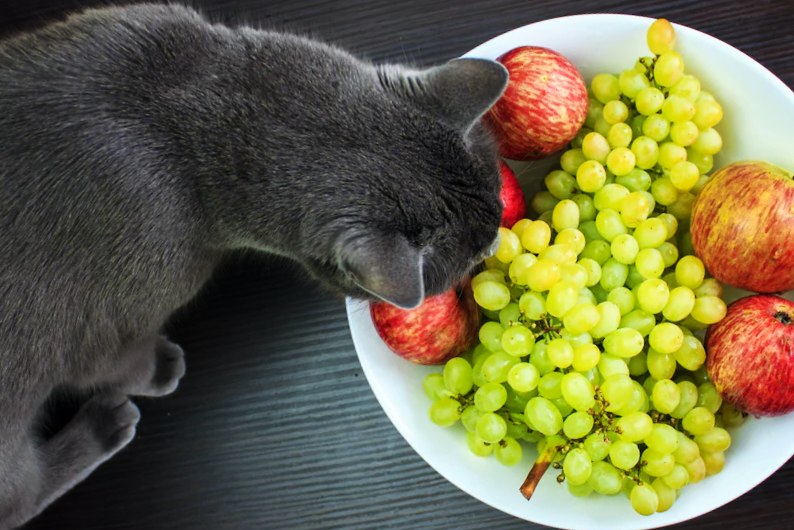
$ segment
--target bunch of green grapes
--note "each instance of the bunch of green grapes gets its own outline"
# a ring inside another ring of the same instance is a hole
[[[687,230],[693,198],[705,181],[722,141],[714,127],[722,118],[722,108],[692,75],[685,75],[682,57],[673,50],[674,34],[668,21],[656,20],[648,31],[648,44],[654,54],[619,75],[599,74],[592,79],[590,114],[579,136],[562,155],[559,168],[545,176],[545,188],[530,201],[540,218],[521,220],[510,229],[501,228],[498,249],[472,281],[473,294],[485,318],[479,330],[479,343],[465,355],[447,361],[441,373],[431,373],[424,381],[424,390],[431,400],[430,417],[439,426],[464,425],[468,448],[478,456],[494,455],[505,466],[520,463],[525,444],[536,444],[539,455],[547,455],[560,471],[558,478],[575,495],[626,493],[638,514],[668,510],[682,488],[722,469],[731,438],[726,428],[740,424],[745,416],[722,401],[704,369],[706,352],[697,332],[720,320],[727,313],[720,283],[708,276],[701,260],[693,254]]]

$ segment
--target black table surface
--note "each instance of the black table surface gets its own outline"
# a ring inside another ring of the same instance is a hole
[[[187,352],[188,372],[175,395],[155,400],[137,400],[143,413],[137,437],[129,446],[30,524],[29,529],[97,529],[432,528],[542,528],[491,508],[456,488],[425,463],[400,436],[377,402],[361,370],[348,329],[343,301],[318,290],[287,262],[264,257],[233,258],[190,308],[173,319],[169,328]],[[407,61],[417,65],[430,65],[454,58],[493,36],[522,25],[553,17],[590,12],[626,13],[666,18],[718,37],[755,58],[790,86],[794,86],[794,5],[788,0],[705,2],[681,1],[626,1],[430,0],[191,0],[216,20],[295,31],[334,42],[376,61]],[[676,528],[794,528],[794,462],[789,462],[760,485],[731,503]],[[109,3],[95,0],[1,0],[0,5],[0,34],[36,27],[75,9]],[[762,94],[747,94],[748,106]]]

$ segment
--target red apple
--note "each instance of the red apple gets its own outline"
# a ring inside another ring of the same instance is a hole
[[[474,300],[470,285],[466,282],[437,295],[427,297],[421,305],[413,309],[402,309],[382,301],[373,302],[370,306],[371,316],[376,330],[381,338],[394,353],[410,361],[420,364],[440,364],[462,353],[474,344],[477,338],[479,323],[479,310]]]
[[[523,46],[511,50],[496,59],[509,71],[509,80],[505,92],[485,116],[499,143],[501,155],[509,159],[520,160],[543,158],[560,150],[574,138],[585,121],[589,103],[586,84],[580,72],[567,58],[555,51],[538,46]]]
[[[510,228],[519,220],[526,216],[526,201],[518,180],[510,167],[500,160],[499,163],[501,178],[501,183],[500,200],[504,207],[502,215],[501,226]]]
[[[730,164],[716,171],[699,193],[693,205],[690,228],[693,248],[711,274],[721,282],[751,291],[769,293],[794,289],[794,182],[786,171],[774,165],[760,161],[742,161]]]
[[[707,353],[707,369],[713,383],[724,399],[739,409],[757,416],[771,416],[784,414],[794,410],[794,302],[774,295],[752,295],[738,300],[729,305],[726,316],[719,322],[710,326],[707,331],[705,342]]]

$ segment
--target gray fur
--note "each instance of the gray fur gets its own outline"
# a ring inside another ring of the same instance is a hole
[[[166,318],[194,297],[226,253],[245,247],[290,257],[331,290],[352,296],[382,298],[403,306],[416,306],[424,296],[446,289],[480,259],[494,239],[501,212],[495,149],[477,120],[504,90],[506,71],[491,61],[459,60],[428,70],[372,65],[334,47],[295,36],[211,24],[191,9],[175,6],[147,5],[86,11],[65,21],[0,43],[0,529],[14,528],[30,519],[132,439],[139,414],[127,395],[159,396],[173,391],[185,370],[182,351],[159,333]],[[52,390],[67,387],[94,392],[67,426],[45,443],[32,437],[34,419]]]

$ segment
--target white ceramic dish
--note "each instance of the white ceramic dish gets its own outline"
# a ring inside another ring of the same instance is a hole
[[[507,469],[492,458],[478,458],[467,450],[462,426],[445,429],[433,425],[428,418],[429,403],[420,386],[424,375],[439,368],[414,365],[393,354],[379,338],[371,322],[367,303],[347,300],[347,310],[352,337],[365,375],[381,405],[398,430],[421,457],[452,483],[479,500],[516,517],[554,527],[573,529],[624,529],[655,528],[694,518],[724,505],[759,484],[794,455],[794,415],[750,421],[733,433],[733,443],[728,452],[724,471],[686,488],[670,511],[646,517],[635,514],[625,496],[576,498],[554,480],[556,473],[550,472],[543,477],[531,501],[527,501],[517,492],[536,454],[527,450],[522,464]],[[687,72],[698,75],[704,89],[713,93],[724,106],[725,118],[718,127],[724,138],[724,148],[714,167],[739,159],[763,159],[789,169],[794,168],[794,152],[791,148],[790,124],[794,122],[794,94],[778,78],[742,52],[710,36],[685,27],[677,26],[677,48],[684,56]],[[501,35],[465,54],[469,57],[494,58],[519,45],[543,45],[564,54],[581,70],[588,82],[596,72],[618,72],[633,65],[639,56],[648,55],[644,34],[652,19],[623,15],[594,14],[559,18],[528,25]],[[543,167],[531,167],[520,174],[537,182],[543,176]],[[532,182],[524,181],[525,188],[532,188]]]

